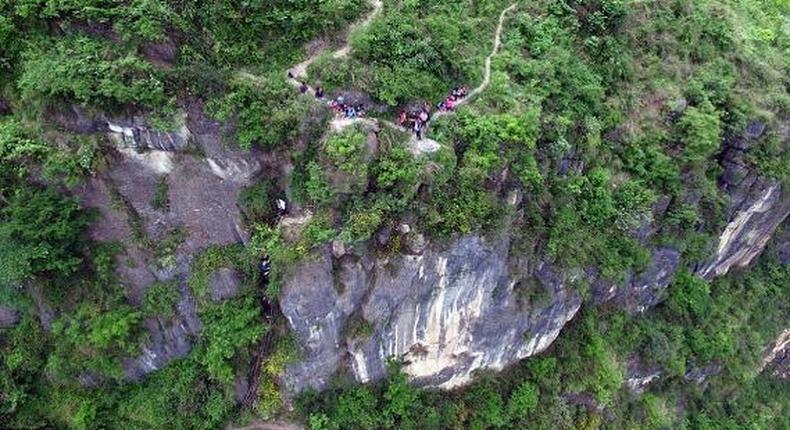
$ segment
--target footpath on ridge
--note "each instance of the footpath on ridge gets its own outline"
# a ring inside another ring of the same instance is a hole
[[[501,44],[501,36],[507,14],[516,9],[518,3],[514,3],[501,12],[494,36],[494,44],[492,50],[485,60],[482,82],[469,92],[468,96],[459,100],[455,107],[463,105],[484,91],[490,85],[491,71],[491,65],[493,58],[499,51]],[[383,9],[382,0],[370,0],[372,8],[371,12],[362,19],[349,27],[346,40],[342,46],[332,53],[332,58],[342,58],[348,56],[351,50],[349,37],[355,30],[368,26],[374,19],[380,15]],[[288,82],[298,89],[304,84],[308,90],[304,94],[315,94],[315,89],[306,82],[307,72],[308,67],[320,57],[324,52],[319,50],[304,61],[289,68],[287,72]],[[386,126],[410,134],[410,130],[389,120],[366,118],[347,118],[341,116],[333,120],[330,125],[332,130],[341,131],[347,127],[356,123],[363,123],[375,126],[382,124]],[[429,139],[418,139],[413,134],[409,144],[413,152],[419,153],[424,152],[425,148],[438,149],[440,144]],[[445,110],[434,114],[434,118],[443,116],[453,113],[453,111]]]

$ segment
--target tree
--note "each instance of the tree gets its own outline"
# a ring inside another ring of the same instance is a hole
[[[706,100],[698,107],[689,107],[679,122],[679,126],[682,132],[682,141],[684,145],[684,157],[690,164],[698,164],[704,162],[718,150],[721,142],[722,135],[720,115],[712,104]]]
[[[0,276],[0,283],[14,283],[36,275],[67,276],[77,271],[82,263],[83,230],[89,225],[93,218],[93,214],[82,209],[77,201],[72,198],[63,196],[50,189],[40,190],[25,187],[17,190],[10,198],[6,207],[0,211]]]

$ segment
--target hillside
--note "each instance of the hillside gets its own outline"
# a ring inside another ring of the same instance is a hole
[[[172,0],[0,0],[0,423],[2,428],[213,429],[219,428],[398,429],[784,428],[790,426],[790,354],[790,4],[785,0],[537,0],[370,0],[177,1]]]

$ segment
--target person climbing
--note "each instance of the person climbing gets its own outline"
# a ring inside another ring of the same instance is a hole
[[[303,81],[301,81],[300,84],[299,90],[301,94],[305,94],[308,90],[309,89],[307,84]]]
[[[267,256],[263,256],[259,264],[259,269],[264,279],[268,279],[269,276],[271,271],[271,262],[269,257]]]
[[[318,86],[315,91],[315,97],[319,99],[323,99],[325,94],[323,88],[320,86]]]
[[[280,216],[284,215],[287,211],[287,205],[285,201],[285,200],[279,198],[277,199],[276,200],[276,204],[278,212]]]

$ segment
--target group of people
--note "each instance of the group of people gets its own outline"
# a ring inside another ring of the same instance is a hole
[[[464,98],[468,96],[469,92],[467,87],[463,86],[454,88],[445,100],[437,104],[437,109],[440,111],[453,111],[459,102]]]
[[[363,104],[352,104],[346,103],[343,96],[339,96],[327,103],[338,114],[342,115],[347,118],[353,119],[365,116],[366,111]],[[322,87],[319,86],[315,88],[314,94],[316,98],[322,101],[326,101],[325,92]],[[299,90],[302,95],[307,94],[310,88],[305,81],[299,81]],[[289,71],[289,78],[293,78],[293,74]]]
[[[401,111],[399,118],[399,124],[412,130],[418,139],[422,139],[423,134],[431,117],[431,112],[432,106],[426,102],[419,111]],[[328,102],[329,106],[338,114],[350,119],[354,119],[364,117],[366,113],[364,106],[361,104],[354,104],[346,103],[343,96],[340,96]],[[469,95],[469,89],[465,86],[453,88],[446,98],[442,101],[437,103],[436,107],[439,112],[454,111],[460,101]],[[324,88],[317,86],[314,92],[315,98],[326,101]],[[310,88],[305,81],[299,81],[299,90],[301,94],[307,94]],[[292,79],[296,79],[290,70],[287,76]]]
[[[365,108],[363,104],[346,104],[344,96],[338,96],[329,103],[330,107],[337,113],[347,118],[353,119],[363,117],[365,116],[366,112]]]
[[[399,118],[399,124],[403,127],[408,127],[414,132],[418,139],[422,139],[422,135],[431,116],[431,108],[430,104],[426,102],[419,111],[401,111]]]
[[[431,105],[425,102],[419,111],[401,111],[399,118],[399,124],[412,130],[415,134],[417,139],[421,139],[427,125],[431,117]],[[468,87],[463,86],[454,88],[445,100],[436,105],[438,112],[447,111],[453,111],[461,100],[469,95]]]

